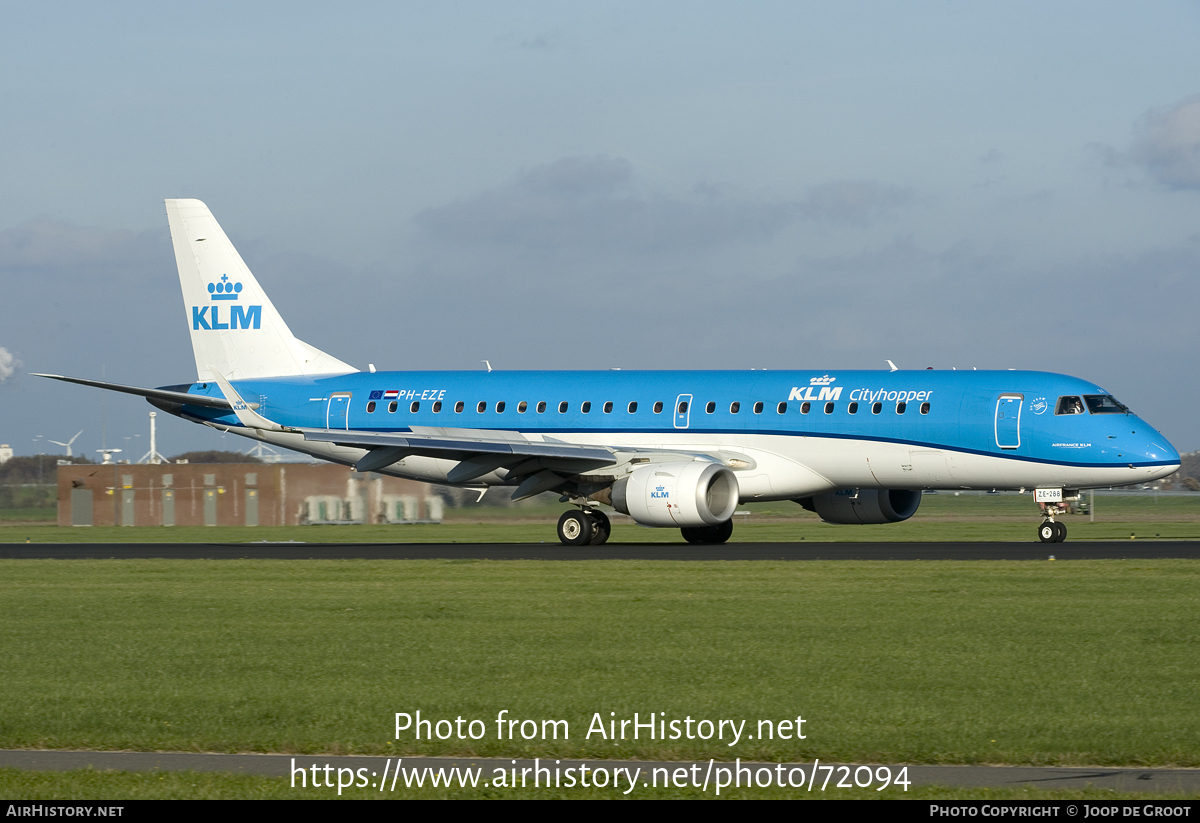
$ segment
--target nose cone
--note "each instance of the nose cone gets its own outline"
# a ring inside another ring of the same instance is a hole
[[[1170,475],[1180,468],[1181,460],[1179,453],[1166,439],[1152,429],[1154,435],[1143,449],[1144,461],[1152,467],[1152,479],[1156,479]]]

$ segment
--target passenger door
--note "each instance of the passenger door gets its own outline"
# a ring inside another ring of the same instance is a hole
[[[691,404],[693,396],[690,394],[682,394],[677,397],[675,405],[674,426],[677,429],[687,429],[689,425]]]
[[[328,399],[326,428],[333,429],[348,429],[348,414],[349,402],[352,395],[348,392],[332,394]]]
[[[1020,447],[1020,422],[1021,408],[1023,404],[1023,394],[1011,393],[1004,393],[998,398],[995,414],[995,437],[997,446],[1002,449],[1016,449]]]

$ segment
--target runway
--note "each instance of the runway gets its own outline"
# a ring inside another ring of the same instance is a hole
[[[864,561],[945,560],[1058,560],[1123,559],[1140,560],[1170,558],[1200,559],[1200,541],[1078,541],[1047,545],[1033,542],[817,543],[730,543],[718,546],[699,546],[687,544],[609,544],[602,546],[568,547],[553,543],[525,544],[376,544],[294,543],[200,544],[0,544],[0,559],[277,559],[282,560],[343,559],[543,560],[562,561],[594,560],[757,561],[847,560]]]
[[[217,772],[290,778],[293,769],[311,772],[315,764],[319,773],[327,765],[333,770],[364,768],[377,775],[396,768],[397,758],[308,755],[4,750],[0,752],[0,767],[48,771],[87,769],[127,771],[182,771]],[[1200,793],[1200,769],[930,765],[908,765],[906,774],[913,786],[936,785],[955,787],[1032,787],[1055,790],[1059,789],[1106,788],[1117,792]],[[535,769],[535,760],[498,758],[404,757],[402,764],[405,769],[480,768],[485,776],[492,776],[494,769]],[[654,769],[665,769],[668,775],[683,767],[690,772],[694,761],[670,761],[564,760],[540,760],[537,766],[565,769],[587,765],[589,769],[641,769],[641,777],[652,781]],[[821,763],[815,790],[820,793],[821,780],[831,766],[836,771],[823,793],[836,796],[836,782],[842,778],[841,766],[848,765],[852,775],[857,764]],[[778,764],[741,761],[742,768],[777,770]],[[798,766],[808,775],[814,763],[785,764],[785,770]],[[902,788],[885,789],[885,797],[904,797]],[[709,767],[708,761],[696,761],[700,775]],[[716,766],[734,767],[734,761],[716,763]],[[903,766],[891,765],[891,772],[896,775]]]

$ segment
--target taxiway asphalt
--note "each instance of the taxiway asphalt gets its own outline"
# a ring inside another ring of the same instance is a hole
[[[1125,541],[1081,541],[1050,544],[1031,542],[965,542],[869,543],[865,542],[729,543],[713,547],[684,544],[630,544],[610,543],[603,546],[568,547],[555,543],[521,544],[343,544],[323,543],[162,544],[0,544],[0,559],[280,559],[285,560],[340,559],[555,560],[651,560],[706,561],[763,560],[784,561],[829,560],[884,561],[923,560],[1044,560],[1200,558],[1200,541],[1131,540]]]

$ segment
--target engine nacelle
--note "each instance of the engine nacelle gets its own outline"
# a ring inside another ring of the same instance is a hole
[[[918,490],[901,490],[846,489],[796,500],[802,507],[816,513],[826,522],[838,524],[878,524],[898,522],[908,519],[917,511],[921,500],[922,492]]]
[[[641,525],[678,528],[712,526],[728,521],[733,515],[739,499],[737,479],[733,471],[716,463],[695,461],[652,464],[640,467],[612,486],[612,505],[618,511],[629,515]]]

